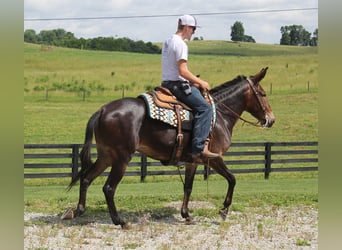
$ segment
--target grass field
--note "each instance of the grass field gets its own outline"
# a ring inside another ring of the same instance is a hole
[[[86,124],[92,113],[106,102],[93,102],[47,101],[25,101],[24,106],[24,143],[82,143]],[[234,127],[233,140],[242,142],[257,141],[315,141],[318,137],[318,100],[317,93],[301,93],[293,95],[270,95],[268,98],[276,117],[276,124],[270,129],[262,129],[247,125],[242,126],[240,122]],[[244,113],[244,117],[254,121],[255,119]]]
[[[270,206],[288,206],[302,204],[309,205],[317,208],[318,204],[317,172],[311,172],[309,173],[292,173],[272,174],[272,178],[268,180],[264,180],[260,175],[237,175],[237,184],[232,209],[236,211],[243,211],[248,207],[256,206],[260,208]],[[136,213],[140,213],[145,212],[150,209],[156,212],[162,209],[167,202],[176,201],[181,201],[183,196],[183,190],[182,183],[178,176],[170,178],[163,176],[163,180],[153,181],[152,177],[144,183],[140,183],[138,178],[130,177],[125,177],[122,183],[119,185],[116,198],[119,209]],[[73,188],[70,192],[66,192],[66,185],[47,184],[42,189],[42,181],[40,185],[35,182],[27,181],[24,189],[25,211],[30,212],[36,212],[60,214],[68,207],[75,207],[78,197],[78,187]],[[205,211],[206,216],[212,216],[217,214],[219,208],[221,208],[227,189],[227,183],[221,176],[211,176],[208,183],[200,176],[197,176],[195,181],[191,200],[202,201],[208,201],[215,204],[216,208]],[[97,179],[93,185],[89,188],[87,205],[91,213],[100,210],[107,211],[107,206],[102,191],[102,187],[104,183],[104,178],[102,177]]]
[[[25,67],[24,76],[24,143],[82,143],[85,125],[91,114],[108,101],[119,98],[123,95],[128,96],[135,96],[159,84],[161,72],[160,63],[160,55],[156,55],[116,52],[86,51],[53,47],[48,51],[42,51],[38,45],[24,44]],[[311,48],[227,42],[223,41],[197,41],[189,42],[190,54],[189,66],[191,70],[210,82],[213,87],[242,74],[247,76],[258,72],[262,67],[269,66],[269,70],[262,84],[268,93],[268,97],[276,118],[276,123],[272,129],[264,130],[260,133],[259,129],[246,125],[237,124],[234,130],[233,141],[287,141],[318,140],[318,63],[317,48]],[[50,90],[46,99],[46,89],[51,89],[56,85],[60,85],[72,87],[93,86],[93,89],[83,102],[83,93],[59,90]],[[245,118],[251,118],[245,113]]]
[[[40,94],[32,89],[39,86],[48,88],[57,83],[87,85],[91,84],[104,86],[107,90],[102,94],[111,98],[119,98],[122,94],[122,86],[126,89],[126,96],[135,96],[149,87],[159,85],[161,74],[160,55],[156,55],[116,52],[86,51],[53,47],[50,51],[41,51],[39,46],[31,44],[25,44],[24,48],[25,62],[25,70],[24,74],[25,84],[25,97],[38,95]],[[270,69],[264,82],[265,89],[270,89],[271,84],[274,93],[306,90],[308,81],[312,90],[317,92],[318,82],[318,61],[317,48],[309,48],[285,46],[249,44],[244,42],[239,48],[236,43],[207,41],[189,42],[189,69],[210,82],[212,86],[216,86],[241,74],[248,76],[269,65]],[[51,98],[58,95],[58,93],[51,93]],[[40,97],[45,98],[44,90]],[[230,52],[235,56],[229,56]],[[212,51],[216,51],[213,55]],[[95,91],[92,95],[96,95]]]

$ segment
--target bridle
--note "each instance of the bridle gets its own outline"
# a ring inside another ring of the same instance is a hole
[[[264,127],[264,126],[259,124],[259,121],[255,122],[252,122],[247,120],[243,118],[228,106],[223,103],[213,96],[211,96],[214,100],[232,113],[233,113],[234,116],[248,124],[258,127]],[[246,78],[246,80],[251,88],[259,103],[259,104],[264,112],[265,113],[266,113],[266,109],[261,99],[260,94],[256,89],[251,79],[250,78]]]

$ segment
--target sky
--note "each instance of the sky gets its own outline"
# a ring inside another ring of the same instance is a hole
[[[33,29],[38,33],[42,30],[49,30],[61,28],[74,34],[76,38],[115,37],[125,37],[135,40],[142,40],[146,42],[162,42],[176,31],[178,16],[185,14],[191,14],[195,16],[201,28],[197,29],[193,37],[201,37],[205,40],[230,40],[231,27],[237,21],[242,22],[245,34],[253,37],[257,43],[279,44],[281,36],[280,27],[291,25],[302,25],[308,32],[313,33],[318,26],[318,0],[239,0],[235,1],[223,0],[117,0],[24,0],[24,30]],[[57,20],[40,20],[32,21],[34,19],[93,18],[110,17],[105,19]],[[296,11],[275,11],[278,10],[295,10]],[[312,9],[310,10],[297,10],[299,9]]]

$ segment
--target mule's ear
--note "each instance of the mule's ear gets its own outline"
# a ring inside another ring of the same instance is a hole
[[[267,72],[268,68],[267,66],[266,68],[262,68],[260,72],[255,75],[254,78],[256,81],[257,82],[259,82],[263,79]]]

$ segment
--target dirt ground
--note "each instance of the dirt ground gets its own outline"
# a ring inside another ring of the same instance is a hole
[[[219,216],[211,218],[196,216],[192,224],[186,224],[178,212],[171,216],[158,218],[154,215],[147,213],[139,216],[130,223],[131,230],[123,230],[118,226],[113,225],[110,219],[109,214],[105,212],[91,216],[87,215],[68,221],[59,219],[59,215],[35,213],[24,213],[24,249],[149,249],[240,249],[245,250],[254,249],[318,249],[318,209],[308,206],[297,206],[295,207],[270,207],[266,209],[250,208],[242,212],[230,211],[225,222]],[[193,209],[212,209],[213,205],[207,202],[190,202],[189,207]],[[182,203],[174,202],[167,205],[178,211]]]

